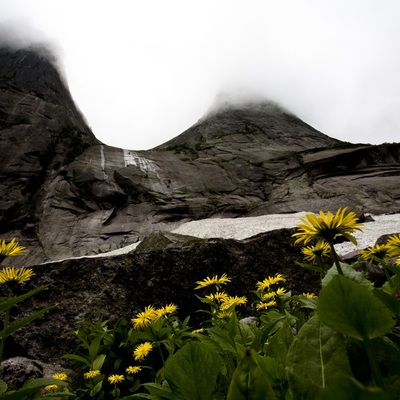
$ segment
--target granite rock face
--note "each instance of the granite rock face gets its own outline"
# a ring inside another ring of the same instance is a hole
[[[73,101],[50,56],[30,50],[13,51],[3,48],[0,52],[0,146],[2,153],[0,164],[0,234],[2,238],[16,237],[30,249],[29,254],[16,260],[16,265],[33,265],[43,262],[110,251],[143,239],[154,231],[170,231],[186,221],[219,216],[231,217],[293,212],[327,210],[349,205],[368,213],[400,212],[400,144],[385,144],[378,146],[344,143],[324,135],[279,106],[269,101],[261,101],[227,105],[213,110],[182,134],[151,150],[137,151],[112,147],[101,143],[94,136]]]

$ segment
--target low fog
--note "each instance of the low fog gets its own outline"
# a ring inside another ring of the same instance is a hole
[[[400,122],[400,53],[398,49],[400,3],[391,0],[375,1],[303,1],[288,0],[283,2],[253,0],[247,3],[235,0],[207,1],[197,3],[182,1],[163,2],[97,1],[3,0],[0,6],[0,43],[16,48],[39,45],[56,56],[57,67],[67,81],[72,95],[97,137],[106,144],[134,150],[149,149],[175,137],[195,123],[217,105],[221,107],[228,102],[273,100],[328,136],[355,143],[399,142]]]

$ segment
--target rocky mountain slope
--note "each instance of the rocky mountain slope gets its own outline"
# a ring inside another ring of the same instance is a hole
[[[151,150],[137,151],[106,146],[96,139],[76,106],[51,57],[32,49],[14,51],[5,48],[0,51],[0,198],[0,234],[2,238],[17,237],[31,251],[19,260],[19,264],[32,265],[47,261],[108,251],[136,242],[156,231],[171,231],[186,221],[219,216],[231,217],[333,209],[347,205],[373,213],[400,212],[400,144],[362,145],[340,142],[319,132],[289,112],[268,100],[224,106],[209,113],[182,134]]]

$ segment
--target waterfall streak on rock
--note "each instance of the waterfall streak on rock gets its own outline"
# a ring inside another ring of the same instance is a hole
[[[147,174],[154,174],[157,178],[158,181],[152,180],[149,181],[152,190],[163,193],[167,193],[168,189],[162,179],[158,172],[160,169],[155,162],[140,155],[135,151],[123,149],[124,165],[126,166],[133,165],[141,170]]]

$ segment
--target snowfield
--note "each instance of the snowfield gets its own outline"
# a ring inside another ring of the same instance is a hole
[[[301,212],[290,214],[273,214],[255,217],[231,218],[212,218],[185,223],[171,232],[202,238],[220,238],[241,240],[255,235],[260,233],[283,228],[292,228],[301,222],[299,218],[305,216],[308,212]],[[391,214],[387,215],[371,215],[374,221],[365,223],[362,232],[356,231],[354,235],[357,239],[358,245],[356,246],[348,242],[335,245],[338,254],[343,255],[356,250],[360,250],[374,245],[377,239],[382,235],[389,234],[400,233],[400,214]],[[136,248],[139,242],[110,252],[86,257],[105,257],[128,253]]]

